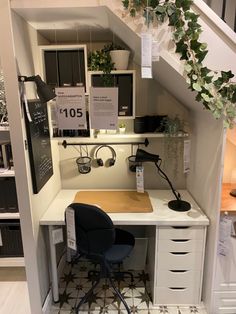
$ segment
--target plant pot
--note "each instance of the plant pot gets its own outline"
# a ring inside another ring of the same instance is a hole
[[[126,50],[111,50],[110,53],[111,59],[114,64],[114,68],[117,70],[126,70],[128,67],[130,51]]]
[[[124,127],[119,127],[119,133],[124,134],[126,130],[126,128]]]

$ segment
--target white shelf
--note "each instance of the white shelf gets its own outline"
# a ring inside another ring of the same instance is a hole
[[[9,213],[9,212],[7,213],[0,213],[0,220],[5,219],[20,219],[20,217],[19,212],[13,213]]]
[[[15,171],[11,169],[12,170],[0,168],[0,177],[14,177],[15,175]]]
[[[101,139],[104,138],[121,138],[119,139],[128,138],[135,138],[133,139],[140,138],[163,138],[167,136],[163,133],[139,133],[141,134],[135,133],[131,133],[131,132],[129,133],[114,133],[116,134],[108,133],[99,133],[97,134],[97,138]],[[186,133],[184,134],[180,134],[176,137],[186,137],[189,135]]]
[[[11,257],[3,258],[5,257],[0,257],[0,267],[21,267],[25,266],[24,259],[24,257]]]
[[[109,133],[97,133],[96,135],[92,135],[89,137],[54,137],[51,139],[61,142],[63,142],[65,139],[67,143],[70,143],[79,141],[81,144],[86,143],[95,142],[93,143],[100,142],[102,141],[100,140],[104,140],[104,142],[108,142],[112,140],[117,140],[118,143],[121,140],[125,140],[136,139],[138,140],[148,138],[164,138],[167,136],[163,133],[144,133],[140,134],[129,132],[127,133],[113,133],[115,134]],[[182,133],[175,137],[187,137],[190,135],[187,133]]]

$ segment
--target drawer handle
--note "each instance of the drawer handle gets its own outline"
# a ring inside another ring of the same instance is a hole
[[[176,255],[186,255],[190,253],[188,252],[170,252],[171,254]]]
[[[177,273],[184,273],[189,271],[187,270],[169,270],[170,272]]]
[[[187,288],[183,287],[169,287],[169,289],[174,290],[184,290]]]
[[[188,229],[191,227],[189,226],[173,226],[170,228],[179,229]]]
[[[233,298],[229,299],[224,299],[223,297],[222,301],[226,303],[233,302],[235,302],[236,300],[236,299],[231,299]]]
[[[189,239],[171,239],[171,241],[176,242],[187,242],[191,240]]]

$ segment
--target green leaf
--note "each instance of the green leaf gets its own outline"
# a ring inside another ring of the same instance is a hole
[[[136,10],[133,8],[131,8],[130,11],[130,15],[131,17],[135,17],[136,15]]]
[[[170,3],[167,8],[167,12],[168,16],[171,16],[175,11],[175,6],[171,3]]]
[[[202,50],[202,51],[207,49],[207,43],[201,43],[200,49]]]
[[[232,101],[231,99],[232,103],[236,103],[236,91],[235,91],[232,96]]]
[[[191,84],[191,81],[189,77],[186,78],[186,83],[189,84]]]
[[[169,24],[167,25],[171,26],[175,26],[179,19],[179,15],[175,12],[170,16],[169,17]]]
[[[199,63],[201,63],[204,59],[208,52],[208,50],[204,50],[206,51],[201,51],[197,53],[196,54],[196,58],[197,58]]]
[[[200,46],[201,48],[201,43],[196,40],[191,40],[190,43],[190,48],[195,51],[199,50]]]
[[[175,3],[175,4],[177,8],[181,8],[182,6],[182,4],[183,0],[176,0]]]
[[[201,97],[205,100],[203,101],[210,102],[211,101],[210,97],[206,94],[205,93],[201,93]]]
[[[203,89],[201,88],[200,84],[195,82],[194,84],[193,82],[193,89],[199,92]]]
[[[201,94],[202,93],[198,93],[196,97],[195,98],[196,101],[201,102],[202,99]]]
[[[221,71],[221,75],[224,82],[228,82],[230,79],[231,78],[235,77],[234,76],[234,75],[231,71],[225,72],[226,71]]]
[[[218,109],[222,109],[223,107],[223,102],[218,99],[215,104]]]
[[[192,66],[189,64],[185,64],[184,68],[187,73],[191,72],[192,70]]]
[[[195,74],[193,74],[192,77],[192,79],[196,81],[198,78],[199,77]]]
[[[122,2],[125,9],[128,9],[129,5],[129,0],[123,0]]]
[[[163,6],[158,5],[155,10],[157,11],[155,12],[162,13],[166,12],[166,8]]]

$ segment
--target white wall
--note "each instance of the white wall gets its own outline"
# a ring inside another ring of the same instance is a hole
[[[226,142],[225,158],[224,163],[224,170],[223,183],[231,183],[231,179],[232,171],[233,171],[233,169],[235,174],[236,163],[236,148],[234,144],[232,144],[228,139]],[[235,176],[234,174],[234,178],[233,182],[235,183]]]
[[[57,159],[58,153],[58,145],[52,145],[52,154],[53,158],[54,174],[38,194],[33,194],[32,188],[32,184],[29,165],[28,152],[26,156],[27,171],[28,175],[29,191],[31,206],[30,210],[32,215],[32,225],[34,237],[34,247],[32,249],[37,259],[37,269],[29,271],[35,271],[35,277],[38,271],[38,278],[40,287],[41,303],[42,304],[48,292],[49,286],[48,259],[46,252],[44,236],[38,222],[48,207],[50,203],[60,188],[59,163]],[[31,27],[20,17],[16,14],[12,12],[13,21],[14,43],[15,43],[16,57],[19,74],[29,76],[37,73],[34,67],[34,60],[37,55],[37,41],[38,39],[36,31]],[[26,82],[27,96],[28,99],[36,97],[33,83],[30,87]],[[23,127],[24,129],[24,122]]]
[[[192,129],[191,146],[191,167],[189,176],[187,180],[187,187],[189,191],[197,201],[208,217],[210,221],[207,233],[207,241],[205,255],[205,263],[203,287],[203,300],[210,314],[215,314],[210,312],[212,297],[214,274],[214,268],[216,253],[217,237],[221,195],[221,188],[223,164],[222,158],[224,150],[224,132],[222,126],[222,120],[218,121],[214,120],[210,113],[204,112],[203,111],[194,113],[191,120]]]

